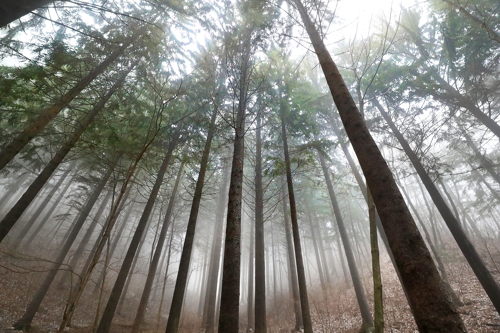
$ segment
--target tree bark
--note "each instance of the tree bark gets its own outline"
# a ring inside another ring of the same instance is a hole
[[[440,194],[438,190],[425,170],[418,157],[413,151],[409,145],[378,101],[374,98],[373,102],[385,120],[388,124],[409,158],[443,218],[458,245],[496,309],[500,314],[500,288],[493,277],[471,242],[465,234],[458,221],[453,214]]]
[[[370,225],[370,237],[372,261],[373,282],[374,294],[374,333],[384,333],[384,319],[383,296],[383,290],[381,273],[380,269],[379,250],[376,223],[376,208],[369,190],[367,194],[368,198],[369,217]]]
[[[451,302],[443,287],[443,283],[422,238],[400,193],[389,169],[381,153],[370,134],[337,68],[302,3],[298,0],[293,0],[298,9],[310,38],[345,128],[363,171],[385,230],[404,284],[410,300],[410,306],[412,310],[418,327],[421,331],[434,332],[457,332],[466,330],[457,310]]]
[[[261,118],[260,113],[257,117],[256,126],[256,146],[255,169],[255,333],[267,333],[266,298],[265,256],[264,229],[263,200],[262,155]]]

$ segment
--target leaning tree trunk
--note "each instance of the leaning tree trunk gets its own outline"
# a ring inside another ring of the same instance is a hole
[[[206,172],[208,164],[212,140],[215,132],[218,109],[214,108],[211,117],[211,122],[209,128],[205,145],[200,164],[200,168],[193,196],[190,214],[188,219],[188,223],[179,265],[177,277],[174,289],[172,302],[167,323],[166,333],[174,333],[178,332],[180,317],[186,288],[188,280],[190,261],[193,247],[197,220],[201,201]]]
[[[458,221],[449,208],[418,158],[386,112],[377,100],[373,98],[373,102],[385,120],[388,124],[409,158],[430,195],[458,245],[490,299],[499,314],[500,312],[500,288],[474,247],[464,232]]]
[[[259,113],[256,123],[256,149],[255,172],[255,311],[255,333],[267,333],[266,312],[266,295],[265,256],[264,233],[263,196],[262,159],[261,118]]]
[[[421,331],[434,332],[455,332],[466,331],[458,312],[444,291],[443,283],[421,236],[387,165],[381,153],[370,134],[338,70],[308,14],[300,0],[293,0],[298,9],[319,61],[346,131],[363,171],[385,230],[404,284],[410,300],[410,306],[412,310],[418,327]]]
[[[312,322],[310,312],[305,273],[304,268],[298,223],[296,206],[294,193],[290,158],[288,148],[287,135],[285,123],[285,113],[288,106],[285,99],[280,92],[280,107],[281,129],[286,172],[287,185],[290,208],[290,215],[291,219],[293,240],[295,252],[295,256],[299,289],[302,317],[304,329],[304,333],[312,333]]]
[[[182,161],[178,172],[174,186],[170,195],[170,199],[168,204],[167,209],[158,239],[151,263],[150,263],[147,277],[134,322],[131,331],[132,333],[139,332],[142,324],[148,303],[156,273],[165,241],[167,232],[170,226],[170,222],[174,207],[175,199],[184,167],[185,161]]]
[[[333,187],[326,162],[322,151],[318,149],[318,153],[326,184],[334,213],[337,223],[338,230],[343,244],[344,249],[356,296],[361,315],[363,321],[361,331],[368,332],[373,329],[373,325],[374,325],[362,283],[354,257],[351,245],[343,219]]]
[[[53,105],[40,112],[39,116],[21,133],[0,151],[0,170],[4,168],[37,134],[44,129],[46,125],[66,107],[77,96],[111,64],[120,57],[129,46],[141,35],[146,31],[146,27],[137,30],[129,37],[101,63],[73,86],[67,93],[59,97]]]
[[[32,321],[38,310],[40,305],[44,298],[58,271],[71,247],[78,235],[85,221],[93,207],[108,180],[112,173],[113,169],[111,167],[104,176],[92,194],[89,198],[78,219],[73,226],[69,235],[65,242],[45,279],[35,295],[29,304],[24,314],[13,326],[16,330],[30,330]]]
[[[154,184],[145,207],[142,215],[139,221],[119,272],[105,308],[98,327],[96,331],[98,333],[105,333],[109,332],[114,314],[117,306],[133,261],[145,230],[156,199],[161,186],[163,182],[163,179],[172,156],[173,152],[179,141],[179,131],[176,129],[168,145],[167,151],[160,167]]]
[[[75,131],[68,141],[62,146],[22,196],[0,223],[0,242],[1,242],[23,213],[31,202],[36,196],[55,170],[60,164],[68,153],[75,145],[81,136],[87,128],[93,121],[98,114],[104,107],[106,103],[121,85],[126,76],[130,70],[129,70],[120,78],[96,104],[87,116],[78,125]]]
[[[374,290],[374,333],[383,333],[384,331],[383,291],[380,267],[379,251],[376,221],[376,208],[369,190],[367,194],[368,198],[369,217],[370,225],[370,237],[372,261],[373,286]]]

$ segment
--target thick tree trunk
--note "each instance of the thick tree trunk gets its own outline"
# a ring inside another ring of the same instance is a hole
[[[4,0],[0,5],[0,28],[5,26],[37,9],[53,2],[55,0],[15,0],[17,1],[9,0]]]
[[[210,153],[212,140],[214,135],[218,109],[214,108],[211,116],[211,120],[200,164],[200,168],[195,188],[185,237],[175,286],[166,329],[166,333],[177,333],[178,331],[183,301],[188,280],[190,261],[194,242],[195,232],[205,179]]]
[[[59,253],[50,270],[42,284],[28,306],[23,316],[12,326],[18,330],[30,330],[32,321],[51,284],[71,247],[99,196],[112,173],[112,168],[110,168],[100,182],[88,200],[78,219],[72,228],[70,233]]]
[[[424,232],[425,237],[435,259],[438,265],[438,268],[447,289],[450,294],[455,305],[459,306],[463,306],[463,303],[454,291],[449,284],[448,277],[443,263],[440,256],[432,242],[430,235],[418,212],[412,203],[404,187],[400,186],[403,193],[406,197],[408,203],[410,207],[414,212],[421,227]]]
[[[47,124],[77,96],[112,63],[121,56],[128,47],[141,35],[147,30],[144,27],[134,32],[132,36],[126,38],[122,45],[112,52],[106,59],[79,81],[65,94],[59,97],[53,105],[46,109],[40,112],[39,116],[21,133],[10,143],[3,148],[0,153],[0,170],[4,168],[37,134],[44,129]],[[96,107],[102,103],[104,105],[117,88],[111,88],[107,95],[102,98],[96,105]],[[120,85],[121,82],[124,78],[118,81]],[[131,67],[127,72],[131,70]]]
[[[283,185],[282,192],[282,200],[284,220],[285,232],[287,248],[288,267],[289,273],[289,280],[290,288],[293,300],[295,317],[295,324],[294,331],[300,331],[303,326],[302,319],[302,314],[300,304],[300,299],[298,283],[296,264],[294,252],[293,243],[291,235],[290,224],[288,218],[288,213],[286,201],[285,187]]]
[[[159,261],[165,242],[167,231],[169,229],[171,217],[173,212],[176,196],[185,162],[181,162],[174,186],[170,195],[170,199],[168,204],[166,213],[158,239],[151,263],[150,263],[147,277],[134,322],[131,331],[132,333],[139,332],[143,321],[151,292]]]
[[[4,191],[7,190],[7,192],[5,192],[0,200],[0,212],[3,211],[4,205],[6,205],[17,193],[23,186],[25,181],[29,178],[30,174],[30,172],[25,172],[25,173],[18,177],[16,181],[4,187]]]
[[[293,186],[293,182],[291,168],[291,164],[288,147],[286,127],[285,124],[285,114],[288,107],[285,97],[280,95],[280,107],[281,129],[285,162],[287,184],[290,209],[290,214],[292,227],[292,231],[298,280],[302,318],[304,329],[304,333],[313,333],[307,289],[307,285],[304,268],[300,238],[297,215],[297,211]]]
[[[241,260],[241,218],[242,202],[244,155],[244,146],[245,124],[249,82],[251,73],[250,68],[250,57],[252,48],[251,37],[248,33],[243,42],[241,53],[241,68],[240,68],[238,104],[236,117],[234,127],[235,132],[232,164],[229,189],[228,204],[224,250],[224,258],[222,268],[222,277],[220,307],[218,331],[226,333],[238,333],[239,327],[240,270]]]
[[[473,245],[465,234],[458,221],[453,214],[442,197],[421,163],[419,158],[413,151],[395,125],[392,120],[375,98],[373,102],[381,114],[388,124],[409,158],[443,218],[458,245],[477,277],[498,312],[500,313],[500,288],[476,250]]]
[[[370,134],[337,68],[302,3],[298,0],[293,0],[299,11],[316,53],[345,128],[363,171],[385,230],[404,284],[417,325],[420,330],[430,332],[457,332],[466,330],[457,310],[451,302],[445,291],[442,281],[422,238],[400,193],[389,169],[381,153]]]
[[[109,332],[114,315],[128,275],[133,261],[145,230],[157,196],[163,181],[164,176],[169,165],[173,152],[179,141],[179,131],[177,130],[173,133],[168,146],[167,151],[158,172],[156,179],[141,217],[139,221],[133,237],[128,249],[114,285],[97,329],[95,333],[105,333]]]
[[[87,128],[93,121],[98,114],[104,107],[106,103],[121,85],[126,76],[131,69],[121,77],[95,105],[88,115],[79,123],[75,131],[68,141],[62,146],[18,201],[0,223],[0,242],[1,242],[23,213],[31,202],[36,196],[47,181],[69,152],[75,145],[81,136]],[[9,150],[8,146],[4,149]]]
[[[374,325],[360,276],[357,268],[349,238],[333,187],[323,153],[322,151],[318,150],[321,165],[323,172],[329,195],[334,212],[340,236],[341,237],[347,260],[348,265],[356,295],[357,300],[361,315],[363,321],[361,331],[368,332],[373,329],[373,325]]]
[[[256,127],[256,146],[255,169],[255,333],[267,333],[266,298],[266,290],[265,261],[264,228],[263,201],[262,156],[261,120],[261,119],[260,114],[257,116]]]

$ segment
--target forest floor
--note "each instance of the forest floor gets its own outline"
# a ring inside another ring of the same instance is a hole
[[[41,282],[43,275],[50,263],[19,255],[13,256],[0,249],[0,333],[13,332],[11,325],[21,317],[27,304]],[[448,254],[443,256],[450,280],[451,285],[465,304],[459,310],[469,333],[489,332],[500,332],[500,317],[487,297],[484,291],[462,256]],[[343,281],[335,283],[326,293],[319,288],[310,288],[309,295],[315,333],[356,333],[361,322],[353,288]],[[385,332],[418,332],[396,275],[388,258],[383,256],[382,265],[385,320]],[[68,294],[69,287],[60,288],[54,283],[33,322],[33,333],[47,333],[57,331]],[[275,299],[268,302],[268,333],[281,333],[290,332],[294,325],[293,306],[287,296]],[[72,333],[91,333],[96,311],[98,296],[89,293],[84,296],[75,316],[73,323],[77,327],[66,330]],[[123,309],[123,313],[115,316],[112,333],[128,332],[135,313],[136,301],[130,300]],[[199,332],[200,319],[194,314],[187,314],[182,321],[182,332]],[[364,274],[364,281],[368,296],[372,299],[370,274]],[[155,323],[146,332],[163,332],[166,325],[164,315],[157,331]],[[500,276],[497,266],[492,266],[493,275],[499,280]],[[158,309],[153,308],[153,315],[148,320],[154,323]],[[242,326],[247,321],[243,317]]]

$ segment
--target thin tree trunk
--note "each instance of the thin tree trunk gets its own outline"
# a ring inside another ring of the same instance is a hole
[[[369,219],[370,223],[370,237],[372,261],[373,280],[374,296],[374,333],[384,333],[384,320],[383,297],[382,277],[381,276],[379,254],[378,239],[376,225],[376,209],[371,194],[368,189],[367,197],[368,196]]]
[[[392,249],[399,249],[393,253],[403,281],[418,328],[423,331],[457,332],[466,330],[458,312],[449,299],[444,291],[442,281],[422,238],[417,228],[387,165],[381,153],[370,134],[337,68],[302,3],[298,0],[293,0],[298,9],[310,38],[324,73],[338,111],[367,181],[367,186],[371,189],[373,198]]]
[[[388,124],[409,158],[442,216],[458,245],[477,277],[498,312],[500,313],[500,288],[483,261],[461,227],[459,223],[443,199],[438,190],[425,170],[418,157],[412,150],[408,143],[396,127],[392,120],[375,98],[373,102]]]
[[[182,307],[188,280],[189,269],[193,246],[197,221],[202,195],[206,172],[210,155],[211,145],[214,134],[218,109],[214,108],[212,112],[209,128],[200,164],[200,168],[195,188],[185,237],[176,281],[166,329],[166,333],[177,333],[178,331]]]
[[[179,141],[179,131],[175,130],[169,143],[165,156],[157,174],[156,180],[150,194],[142,215],[139,221],[133,237],[128,249],[114,285],[105,308],[98,327],[95,333],[105,333],[109,332],[114,315],[128,275],[133,261],[145,230],[157,196],[163,181],[164,176],[171,159],[173,152]]]
[[[295,324],[294,331],[300,331],[303,326],[302,319],[302,314],[300,304],[300,299],[298,283],[296,264],[291,234],[290,225],[288,218],[288,212],[287,208],[285,191],[285,187],[283,185],[282,192],[282,200],[284,219],[286,242],[287,246],[288,268],[289,268],[290,286],[291,292],[293,299],[295,318]]]
[[[320,282],[323,292],[323,296],[327,297],[326,296],[326,289],[325,276],[324,274],[320,256],[318,244],[319,238],[316,234],[311,213],[310,208],[306,202],[306,212],[307,218],[311,233],[311,236],[315,253],[316,262],[318,270],[318,274],[320,278]]]
[[[347,260],[348,265],[356,295],[357,300],[363,322],[362,324],[361,331],[368,332],[373,329],[373,319],[368,304],[361,280],[354,257],[351,245],[338,203],[333,187],[322,150],[318,150],[318,154],[326,183],[329,195],[334,212],[340,236],[341,237]]]
[[[70,138],[58,151],[14,206],[2,220],[0,223],[0,242],[1,242],[23,213],[31,202],[36,196],[55,170],[61,163],[65,157],[74,146],[87,128],[93,121],[98,114],[104,107],[106,103],[121,85],[126,76],[131,69],[131,68],[126,72],[120,78],[96,104],[90,112],[78,125],[75,131]],[[10,150],[9,145],[4,150]]]
[[[256,147],[255,170],[255,333],[267,333],[267,329],[266,300],[266,290],[265,261],[264,225],[263,206],[262,151],[261,124],[261,118],[259,113],[256,123]]]
[[[254,321],[255,323],[254,308],[254,260],[255,254],[254,250],[255,236],[255,219],[251,219],[250,224],[250,240],[249,249],[248,272],[248,279],[247,283],[248,287],[247,304],[247,333],[251,333],[254,332]]]
[[[280,94],[280,108],[281,130],[283,145],[283,149],[285,160],[286,175],[291,219],[293,240],[295,252],[296,265],[302,315],[302,319],[304,327],[304,333],[313,333],[309,304],[303,258],[302,253],[298,223],[297,214],[291,169],[291,165],[288,147],[287,136],[285,122],[285,113],[288,107],[285,98]]]
[[[224,215],[227,204],[226,200],[227,196],[227,190],[229,179],[228,167],[226,165],[222,170],[222,181],[220,186],[219,195],[217,203],[217,210],[215,220],[215,225],[214,236],[212,246],[212,251],[210,263],[209,278],[209,282],[207,286],[207,293],[206,297],[207,303],[205,307],[204,316],[202,323],[206,333],[214,333],[217,297],[217,286],[219,282],[219,272],[223,237],[224,219]]]
[[[100,182],[90,198],[88,200],[79,218],[76,222],[67,238],[51,268],[37,292],[29,304],[23,316],[12,326],[18,330],[30,330],[32,321],[39,308],[40,305],[65,258],[88,216],[99,196],[112,173],[113,168],[110,168]]]
[[[8,185],[8,189],[8,191],[4,193],[1,199],[0,200],[0,213],[3,209],[5,205],[11,200],[22,187],[25,181],[29,178],[30,174],[30,172],[26,172],[20,176],[14,183]],[[7,188],[7,187],[4,187],[4,192]]]
[[[165,241],[175,203],[175,199],[184,167],[185,161],[182,161],[177,174],[175,183],[171,193],[165,216],[151,263],[150,263],[147,277],[134,322],[131,331],[132,333],[139,332],[144,319],[145,314],[152,288],[154,279]]]

